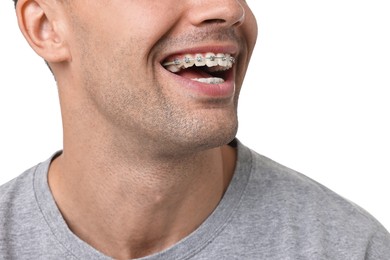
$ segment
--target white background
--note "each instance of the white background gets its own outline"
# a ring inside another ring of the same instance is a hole
[[[239,139],[247,145],[261,153],[316,180],[366,209],[390,229],[390,48],[390,1],[386,0],[247,0],[257,16],[259,27],[259,39],[242,92],[239,111],[240,121]],[[32,52],[18,30],[11,0],[0,0],[0,184],[16,176],[26,169],[47,158],[55,151],[61,149],[61,121],[55,83],[49,71],[41,59]]]

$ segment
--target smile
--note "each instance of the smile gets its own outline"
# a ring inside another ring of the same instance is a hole
[[[188,71],[197,72],[195,77],[195,73],[190,74],[194,77],[190,77],[189,79],[203,83],[210,84],[220,84],[225,82],[224,76],[224,72],[232,68],[232,67],[235,62],[235,58],[230,55],[232,54],[224,53],[219,53],[215,54],[210,52],[205,54],[187,54],[179,56],[173,57],[169,59],[161,64],[169,71],[176,74],[184,74],[184,71]]]

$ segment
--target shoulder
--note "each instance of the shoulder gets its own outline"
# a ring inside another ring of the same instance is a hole
[[[31,221],[28,219],[34,219],[36,214],[38,206],[35,201],[35,197],[33,187],[33,178],[36,167],[33,167],[14,179],[8,182],[0,187],[0,230],[1,228],[0,237],[0,257],[5,256],[10,257],[10,251],[14,250],[20,242],[20,238],[28,236],[31,231],[34,227],[30,225]]]
[[[42,187],[48,186],[47,181],[47,174],[49,166],[53,158],[58,155],[60,151],[55,153],[50,157],[46,160],[32,167],[21,174],[12,180],[0,186],[0,216],[8,213],[6,212],[15,212],[22,213],[23,211],[32,210],[32,209],[36,210],[38,207],[36,196]],[[3,218],[0,218],[0,222],[6,220],[7,217]],[[39,183],[40,185],[36,185]]]
[[[241,202],[240,210],[235,221],[241,225],[248,228],[247,234],[260,233],[269,239],[261,242],[266,246],[273,247],[272,241],[278,241],[278,247],[284,243],[285,248],[298,247],[300,251],[308,251],[329,253],[331,258],[343,255],[347,258],[371,254],[371,259],[375,259],[375,251],[390,256],[390,234],[378,221],[362,208],[342,197],[324,186],[302,174],[280,164],[253,151],[249,150],[246,162],[250,164],[250,178]],[[252,238],[256,240],[256,235]]]
[[[51,160],[49,160],[29,169],[14,179],[1,186],[0,189],[0,258],[11,259],[41,259],[43,254],[56,256],[57,252],[63,255],[63,249],[53,236],[52,233],[42,212],[41,206],[38,202],[37,197],[40,191],[37,190],[36,179],[39,175],[42,179],[46,180],[47,172],[46,170]],[[61,259],[54,257],[50,259]]]
[[[40,217],[39,213],[40,211],[36,198],[34,188],[34,178],[35,172],[38,166],[36,166],[29,169],[14,179],[1,186],[0,187],[0,226],[2,226],[2,232],[0,232],[0,241],[9,239],[11,235],[19,237],[21,232],[25,232],[30,228],[29,224],[33,220]]]
[[[370,229],[375,229],[380,225],[377,220],[372,217],[369,213],[357,205],[339,195],[323,185],[300,173],[252,151],[253,165],[251,180],[252,184],[251,186],[253,194],[261,194],[276,203],[275,205],[292,209],[309,214],[307,217],[317,212],[321,213],[321,219],[328,219],[335,223],[338,221],[348,221],[350,226],[364,224],[364,226]]]
[[[23,173],[14,179],[0,186],[0,221],[5,221],[10,215],[10,211],[15,211],[20,212],[26,209],[26,203],[30,205],[33,198],[34,198],[33,193],[33,177],[37,166],[36,166],[27,170]]]

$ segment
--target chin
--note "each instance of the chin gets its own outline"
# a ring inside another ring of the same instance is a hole
[[[235,137],[237,133],[238,127],[237,121],[228,123],[212,127],[210,126],[197,129],[191,133],[180,137],[176,135],[175,143],[179,145],[183,150],[188,152],[193,151],[193,152],[206,150],[211,149],[225,145],[231,142]]]

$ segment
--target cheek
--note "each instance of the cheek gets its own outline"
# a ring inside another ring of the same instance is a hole
[[[88,95],[95,103],[104,107],[103,109],[112,113],[125,115],[136,114],[148,107],[155,106],[162,98],[156,83],[152,76],[153,75],[150,67],[146,65],[140,52],[134,50],[133,46],[137,46],[136,39],[132,39],[127,41],[123,41],[117,44],[114,43],[105,45],[108,48],[101,48],[101,46],[92,46],[95,48],[89,48],[84,56],[82,65],[84,84],[88,91]]]
[[[132,34],[131,30],[126,31],[119,33],[122,29],[109,30],[105,27],[99,28],[95,28],[96,24],[84,23],[79,22],[74,32],[73,49],[73,75],[78,75],[80,83],[84,88],[78,91],[84,91],[84,95],[95,104],[106,104],[106,109],[111,109],[115,110],[126,107],[132,106],[134,111],[145,104],[141,101],[149,96],[149,100],[156,96],[152,89],[155,83],[152,76],[152,65],[147,63],[147,59],[150,47],[145,43],[148,39],[144,37],[148,34]]]
[[[128,1],[118,0],[110,4],[110,9],[101,14],[102,16],[99,20],[103,22],[98,26],[112,36],[112,39],[125,40],[130,38],[137,39],[131,47],[141,52],[145,49],[149,49],[168,32],[177,23],[182,11],[180,11],[184,1],[168,0],[161,1],[149,0],[132,0]],[[112,17],[114,13],[116,17]]]
[[[249,50],[250,48],[250,54],[253,50],[254,46],[255,46],[258,34],[258,28],[256,19],[253,13],[249,7],[250,6],[246,6],[246,19],[245,23],[244,28],[245,37],[247,38],[248,46]]]
[[[238,75],[238,85],[241,86],[250,60],[252,55],[252,53],[256,43],[258,32],[257,22],[250,8],[245,4],[246,17],[245,21],[241,28],[241,37],[243,37],[242,41],[245,45],[241,46],[245,49],[244,53],[246,54],[242,56],[239,65],[237,62],[237,67],[239,68]]]

